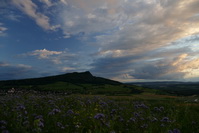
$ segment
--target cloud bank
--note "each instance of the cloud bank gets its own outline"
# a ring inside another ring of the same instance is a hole
[[[91,63],[87,64],[87,68],[95,74],[123,81],[128,79],[129,80],[182,80],[187,78],[198,77],[199,75],[198,64],[199,57],[196,52],[199,52],[198,46],[199,24],[199,1],[195,0],[142,0],[99,0],[95,1],[91,0],[40,0],[36,2],[32,0],[12,0],[11,2],[15,7],[34,20],[37,24],[37,25],[46,30],[62,31],[62,38],[68,39],[74,37],[78,38],[84,45],[88,44],[97,48],[98,50],[93,50],[92,54],[86,52],[85,54]],[[27,56],[34,56],[41,60],[48,60],[54,62],[54,64],[65,64],[62,62],[74,64],[74,56],[78,56],[78,52],[72,54],[68,51],[51,51],[44,49],[26,53]],[[64,70],[75,70],[73,66],[59,66]],[[0,25],[0,35],[7,30]],[[75,64],[81,64],[82,60]]]
[[[40,50],[35,50],[31,52],[30,52],[20,55],[21,56],[27,57],[30,56],[36,57],[37,59],[50,61],[52,63],[57,64],[61,64],[68,61],[69,60],[75,57],[75,54],[69,53],[67,49],[63,51],[51,51],[46,49],[42,49]]]
[[[12,64],[5,62],[0,62],[0,80],[16,79],[20,79],[25,78],[37,76],[38,73],[32,69],[32,67],[28,65],[20,64]]]

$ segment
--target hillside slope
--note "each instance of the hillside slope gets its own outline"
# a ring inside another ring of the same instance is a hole
[[[74,84],[105,84],[118,85],[122,84],[122,83],[115,81],[99,77],[95,77],[88,71],[79,73],[77,72],[64,74],[60,75],[37,78],[27,79],[16,80],[0,81],[0,85],[2,86],[15,85],[13,86],[22,85],[40,85],[51,84],[57,82],[66,82]]]
[[[64,92],[68,94],[72,94],[76,93],[83,94],[91,94],[120,95],[124,95],[139,94],[145,91],[144,87],[140,87],[133,85],[127,85],[119,82],[104,78],[100,77],[93,76],[89,71],[85,71],[87,72],[83,72],[79,73],[77,72],[58,75],[38,78],[26,79],[16,80],[0,81],[0,90],[8,90],[12,88],[16,88],[18,90],[30,90],[43,91]]]

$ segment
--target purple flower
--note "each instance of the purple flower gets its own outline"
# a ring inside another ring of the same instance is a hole
[[[24,114],[28,114],[28,113],[25,109]]]
[[[174,128],[173,133],[181,133],[179,129],[175,129]]]
[[[71,109],[67,111],[67,114],[71,114],[70,115],[75,113],[73,111],[73,109],[72,111]]]
[[[54,104],[54,101],[53,100],[49,100],[48,103],[50,104]]]
[[[39,116],[35,116],[35,120],[37,120],[37,119],[42,122],[44,121],[43,116],[41,115],[37,115]]]
[[[121,116],[119,119],[120,122],[123,122],[124,120]]]
[[[3,130],[2,133],[9,133],[9,131],[7,130]]]
[[[5,120],[1,120],[0,123],[2,125],[7,125],[7,122]]]
[[[155,112],[156,111],[159,111],[159,108],[158,107],[154,107]]]
[[[168,117],[163,117],[161,121],[164,122],[171,122]]]
[[[134,111],[134,116],[137,117],[141,116],[138,114],[140,113],[135,112]]]
[[[105,123],[105,126],[110,127],[110,123]]]
[[[148,109],[148,105],[147,107],[146,105],[142,103],[142,104],[139,105],[139,107],[143,108]]]
[[[75,128],[79,128],[81,126],[77,124],[76,126],[75,124]]]
[[[58,122],[57,121],[57,126],[61,128],[61,129],[65,129],[65,128],[62,123]]]
[[[43,116],[42,115],[37,115],[39,116],[35,116],[35,119],[41,119],[39,120],[43,119]]]
[[[165,125],[163,123],[159,126],[164,127]]]
[[[57,126],[60,127],[64,126],[61,124],[63,123],[58,122],[57,121]]]
[[[57,113],[60,113],[62,111],[59,109],[53,109],[52,111],[47,114],[49,115],[53,115]]]
[[[44,123],[41,121],[39,121],[38,126],[40,127],[44,127]]]
[[[169,130],[168,133],[181,133],[179,129],[172,129],[174,130]]]
[[[158,112],[162,112],[164,109],[164,107],[162,105],[161,107],[157,108],[159,107],[154,107],[154,110]]]
[[[59,109],[53,109],[52,111],[56,113],[60,113],[62,111]]]
[[[17,106],[17,110],[25,110],[26,109],[24,105],[22,104],[18,104]]]
[[[144,124],[140,127],[143,128],[147,128],[148,126],[148,124]]]
[[[151,121],[151,122],[155,122],[159,120],[158,119],[154,117],[153,118]]]
[[[163,105],[162,107],[161,105],[160,110],[163,111],[164,109]]]
[[[51,111],[51,112],[48,113],[48,115],[54,115],[55,113]]]
[[[116,113],[117,110],[116,109],[112,109],[110,114],[112,115]]]
[[[88,99],[86,103],[87,104],[91,104],[92,103],[90,99]]]
[[[140,119],[141,120],[145,120],[142,116]]]
[[[136,118],[132,118],[134,117],[130,118],[131,123],[132,122],[136,122]]]
[[[102,106],[100,107],[104,107],[108,106],[106,102],[101,101],[99,104]]]
[[[154,107],[154,110],[158,112],[162,112],[162,108]]]
[[[134,106],[137,110],[139,107],[138,105],[134,105]]]
[[[29,121],[24,121],[23,124],[24,126],[29,125]]]
[[[100,119],[100,120],[106,117],[105,116],[105,115],[101,113],[99,113],[95,115],[94,118],[95,119]]]
[[[63,105],[61,105],[61,108],[65,108],[65,106]]]
[[[5,126],[1,126],[0,129],[5,129],[6,127]]]

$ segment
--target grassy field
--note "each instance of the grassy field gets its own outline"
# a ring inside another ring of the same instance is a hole
[[[46,133],[97,133],[181,133],[199,133],[199,108],[198,97],[182,97],[157,95],[148,93],[144,93],[140,95],[124,96],[82,95],[73,95],[67,96],[51,94],[46,95],[38,94],[26,94],[8,95],[0,96],[0,131],[6,133]]]
[[[143,92],[147,92],[154,93],[159,90],[148,89],[137,86],[131,85],[120,84],[120,85],[102,84],[77,84],[65,82],[57,82],[53,83],[49,83],[51,84],[32,86],[33,85],[25,86],[18,86],[13,88],[19,88],[25,91],[29,90],[33,90],[45,92],[51,91],[49,92],[58,92],[70,94],[89,94],[96,95],[100,94],[111,95],[124,95],[139,94]],[[8,90],[14,86],[3,86],[5,87],[4,90]],[[6,88],[8,89],[5,89]]]

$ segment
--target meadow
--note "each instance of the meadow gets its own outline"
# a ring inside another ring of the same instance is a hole
[[[196,97],[177,97],[173,96],[151,95],[144,94],[140,95],[124,96],[82,95],[71,95],[67,96],[55,94],[16,94],[10,95],[6,95],[0,96],[0,131],[3,133],[60,133],[131,133],[199,133],[199,104],[197,101]]]

